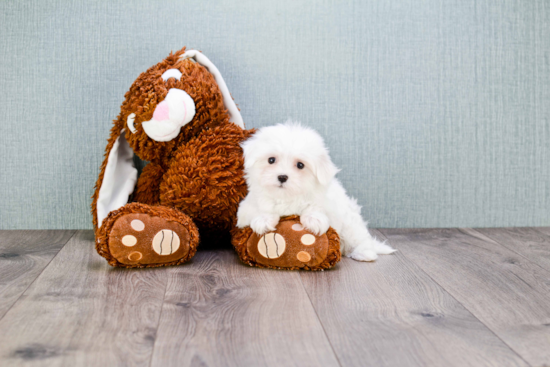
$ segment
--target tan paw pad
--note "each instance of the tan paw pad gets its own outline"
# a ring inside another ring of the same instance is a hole
[[[138,261],[143,257],[142,253],[135,251],[136,252],[132,252],[128,255],[128,259],[133,262]]]
[[[268,259],[273,259],[278,258],[284,254],[286,247],[286,242],[284,238],[280,234],[276,233],[268,233],[261,237],[258,243],[257,247],[260,254],[264,257]]]
[[[310,261],[311,260],[311,256],[308,252],[302,251],[300,251],[297,255],[297,259],[300,261],[305,263]]]
[[[135,236],[131,235],[127,235],[123,237],[121,241],[124,246],[130,247],[135,246],[137,242],[137,238]]]
[[[131,226],[134,230],[139,232],[144,230],[145,226],[145,225],[141,220],[137,219],[131,221]]]
[[[167,229],[163,229],[156,234],[153,239],[152,243],[153,249],[157,254],[162,255],[170,255],[177,251],[180,245],[180,240],[178,235],[174,231]]]
[[[307,245],[311,245],[315,243],[315,236],[314,236],[310,234],[304,234],[300,239],[302,244]]]

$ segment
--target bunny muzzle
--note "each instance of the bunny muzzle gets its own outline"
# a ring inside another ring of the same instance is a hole
[[[191,122],[195,114],[195,104],[192,98],[183,90],[175,88],[171,88],[168,93],[165,99],[156,106],[152,119],[148,121],[143,122],[142,126],[146,134],[152,139],[159,142],[165,142],[170,141],[178,135],[182,127]],[[133,123],[136,115],[132,114],[128,117],[127,123],[130,130],[135,133]]]

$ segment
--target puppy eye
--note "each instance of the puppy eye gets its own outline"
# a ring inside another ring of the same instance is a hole
[[[276,159],[274,157],[270,157],[268,160],[268,163],[271,164],[275,163]]]
[[[305,166],[302,162],[298,162],[297,164],[297,168],[299,169],[303,169]]]

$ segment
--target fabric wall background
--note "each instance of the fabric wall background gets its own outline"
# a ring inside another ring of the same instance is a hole
[[[535,226],[550,224],[550,3],[546,0],[407,0],[305,1],[293,0],[263,1],[95,1],[87,3],[62,1],[0,1],[0,228],[91,228],[89,205],[109,131],[127,89],[139,73],[184,45],[203,51],[221,70],[249,128],[281,122],[290,116],[318,129],[326,138],[335,162],[342,168],[339,178],[364,207],[364,216],[376,227]]]

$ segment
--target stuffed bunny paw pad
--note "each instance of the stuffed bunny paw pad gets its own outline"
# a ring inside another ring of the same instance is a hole
[[[293,269],[318,270],[330,268],[340,259],[339,238],[332,228],[326,233],[319,235],[313,234],[302,225],[297,216],[281,218],[274,231],[263,234],[256,233],[251,228],[237,229],[237,235],[232,242],[239,253],[243,262],[256,266],[280,269]]]
[[[135,203],[127,205],[114,214],[115,218],[108,218],[105,225],[107,233],[106,250],[109,256],[102,255],[117,266],[132,267],[158,266],[178,264],[186,261],[192,257],[198,240],[194,235],[196,229],[190,219],[172,209],[159,207],[153,207]]]

